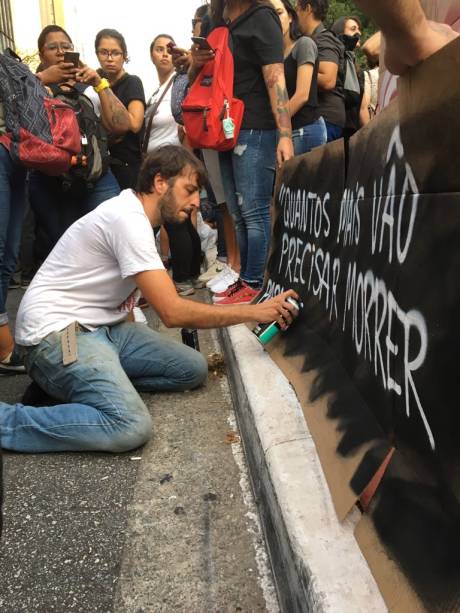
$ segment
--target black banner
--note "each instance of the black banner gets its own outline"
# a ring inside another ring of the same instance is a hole
[[[440,91],[430,99],[426,75],[433,76],[438,61],[448,73],[448,54],[403,83],[399,101],[345,145],[341,140],[288,163],[278,180],[275,198],[276,217],[266,283],[266,293],[273,295],[291,287],[299,293],[304,306],[298,320],[276,345],[272,353],[282,366],[301,357],[300,373],[308,383],[308,403],[327,398],[327,417],[339,441],[335,446],[337,465],[348,458],[358,458],[347,485],[357,498],[361,495],[392,448],[396,448],[369,510],[377,533],[389,556],[393,558],[429,611],[460,608],[460,429],[458,349],[460,345],[460,174],[457,169],[460,158],[460,88],[451,79],[437,80]],[[313,432],[319,452],[327,442],[327,428]],[[459,71],[457,44],[450,66]],[[327,476],[338,467],[323,464]],[[294,385],[298,391],[303,384],[301,376]]]

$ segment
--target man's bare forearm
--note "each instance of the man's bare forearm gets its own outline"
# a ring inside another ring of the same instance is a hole
[[[402,36],[411,37],[418,28],[423,27],[426,21],[426,17],[419,0],[356,0],[356,4],[361,7],[364,12],[375,21],[387,37],[397,37]]]
[[[402,74],[408,69],[426,59],[454,40],[458,35],[448,25],[428,21],[419,0],[356,0],[357,4],[379,25],[386,40],[385,63],[388,69],[395,74]]]
[[[272,110],[279,133],[280,138],[285,137],[291,138],[292,134],[292,130],[289,106],[289,99],[286,87],[284,72],[284,68],[282,64],[273,64],[262,67],[265,82],[269,96]]]
[[[187,327],[192,328],[209,329],[222,327],[239,324],[250,321],[257,321],[257,307],[249,305],[243,305],[215,306],[187,300],[186,308],[184,308],[183,298],[180,298],[181,304],[169,309],[162,318],[163,321],[167,327],[176,328]]]
[[[281,316],[289,322],[294,307],[285,301],[288,296],[299,298],[295,292],[289,291],[276,297],[254,305],[237,305],[221,306],[205,304],[191,300],[187,300],[178,296],[173,283],[165,271],[157,270],[139,272],[135,277],[136,284],[145,298],[152,306],[160,318],[167,327],[213,328],[229,326],[251,321],[268,323],[278,320]]]

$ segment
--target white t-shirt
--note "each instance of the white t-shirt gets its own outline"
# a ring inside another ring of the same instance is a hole
[[[177,131],[178,127],[171,112],[171,101],[172,85],[166,93],[158,108],[153,121],[149,139],[149,142],[147,151],[149,152],[158,147],[165,145],[180,145]],[[150,116],[149,111],[162,94],[169,82],[169,78],[151,97],[147,105],[145,117],[145,127],[147,128]]]
[[[75,321],[91,329],[104,325],[112,325],[123,321],[134,306],[139,294],[132,276],[140,272],[165,269],[156,248],[152,227],[140,201],[132,190],[124,190],[120,195],[101,204],[96,209],[77,221],[65,232],[33,279],[20,304],[16,322],[16,340],[18,344],[28,346],[37,344],[51,332],[61,330]]]

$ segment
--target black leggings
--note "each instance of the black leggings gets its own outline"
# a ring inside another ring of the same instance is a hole
[[[168,235],[171,255],[171,263],[173,276],[173,280],[179,283],[190,279],[196,277],[200,274],[201,252],[201,242],[198,233],[190,219],[187,219],[185,223],[175,224],[165,224],[165,228]]]

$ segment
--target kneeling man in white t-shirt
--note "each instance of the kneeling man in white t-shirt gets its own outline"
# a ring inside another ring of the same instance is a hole
[[[26,367],[30,376],[46,393],[65,404],[47,407],[0,404],[0,422],[1,442],[4,448],[24,452],[35,452],[96,450],[118,452],[130,450],[146,442],[152,431],[151,416],[137,391],[170,391],[191,389],[204,383],[207,375],[207,363],[200,353],[180,343],[172,341],[144,325],[133,322],[130,316],[141,292],[167,327],[204,328],[220,327],[249,321],[290,323],[295,313],[287,298],[296,294],[290,291],[259,304],[220,307],[187,300],[179,296],[156,250],[152,227],[168,223],[183,223],[199,205],[199,193],[205,177],[202,165],[190,152],[180,146],[165,146],[147,155],[140,172],[137,192],[125,190],[76,222],[66,231],[36,275],[20,305],[16,326],[16,343],[23,348]]]

